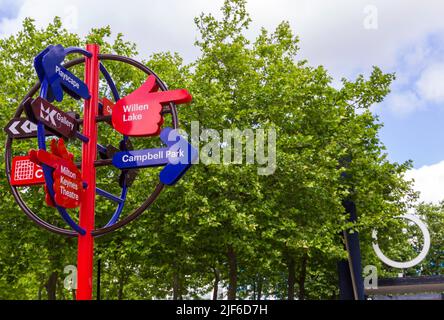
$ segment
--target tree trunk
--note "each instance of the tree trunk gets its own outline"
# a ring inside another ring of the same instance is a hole
[[[237,261],[236,254],[232,245],[228,245],[227,255],[229,267],[229,278],[228,297],[227,295],[228,300],[235,300],[236,298],[237,284]]]
[[[173,300],[182,300],[181,291],[180,277],[177,271],[173,275]]]
[[[257,283],[257,300],[261,300],[262,292],[263,280],[261,276],[259,276]]]
[[[294,300],[295,286],[296,281],[295,266],[295,260],[294,258],[290,256],[287,260],[288,274],[287,284],[288,294],[288,300]]]
[[[214,274],[214,278],[213,293],[213,300],[217,300],[218,298],[218,287],[220,279],[220,274],[218,269],[216,268],[213,269]]]
[[[307,269],[308,254],[306,251],[303,255],[302,260],[298,283],[299,287],[299,300],[304,300],[306,299],[305,286],[306,277]]]
[[[56,295],[57,281],[58,273],[56,272],[52,272],[48,280],[45,285],[48,297],[48,300],[56,300]]]
[[[124,291],[125,278],[123,274],[121,274],[119,278],[119,283],[118,296],[118,300],[123,300],[124,296],[123,289]]]
[[[45,285],[40,285],[38,291],[38,300],[42,300],[42,293],[44,286]]]

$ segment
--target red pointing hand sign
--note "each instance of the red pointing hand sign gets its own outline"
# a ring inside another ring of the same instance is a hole
[[[112,122],[115,129],[121,133],[128,136],[150,136],[159,135],[164,120],[162,114],[162,106],[173,102],[177,104],[182,104],[191,102],[192,98],[188,91],[184,89],[168,91],[158,91],[158,87],[155,76],[150,75],[142,86],[127,96],[119,100],[112,108]]]
[[[53,186],[54,192],[54,200],[57,205],[64,208],[74,208],[79,207],[83,188],[80,172],[73,161],[73,154],[69,153],[66,148],[63,139],[58,140],[54,139],[51,142],[51,153],[44,150],[31,150],[29,154],[31,161],[38,164],[44,164],[54,169],[53,174],[53,178],[54,182]],[[45,188],[46,194],[46,201],[49,206],[55,206],[48,194],[47,188]]]

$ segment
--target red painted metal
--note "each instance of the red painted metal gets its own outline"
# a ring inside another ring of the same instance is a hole
[[[187,90],[183,89],[167,91],[158,91],[159,88],[156,82],[156,78],[150,75],[143,85],[127,96],[119,100],[112,108],[112,121],[114,129],[123,134],[129,136],[151,136],[160,135],[161,127],[164,121],[162,114],[162,105],[166,105],[172,102],[179,104],[187,103],[191,102],[192,97]]]
[[[43,175],[43,171],[41,167],[31,161],[29,156],[18,156],[13,158],[12,162],[11,179],[10,184],[14,186],[23,186],[40,185],[45,183]]]
[[[51,153],[44,150],[31,150],[29,153],[29,160],[38,165],[44,164],[54,169],[53,174],[53,178],[54,182],[53,189],[55,193],[54,198],[56,204],[61,207],[66,208],[76,208],[80,206],[82,195],[82,190],[83,186],[80,172],[73,161],[73,154],[68,152],[62,139],[57,140],[53,139],[51,142]],[[48,192],[45,185],[46,199],[46,203],[50,206],[55,206]]]
[[[93,257],[94,245],[93,237],[91,233],[94,229],[95,194],[96,184],[96,171],[94,165],[97,155],[97,128],[96,117],[98,114],[98,105],[99,99],[98,95],[99,77],[99,63],[98,58],[99,50],[99,46],[95,44],[88,44],[86,49],[93,55],[89,58],[85,58],[85,81],[89,89],[91,97],[85,101],[84,110],[84,115],[83,134],[89,138],[89,142],[83,144],[82,151],[82,180],[87,183],[87,187],[84,191],[82,201],[80,208],[80,226],[86,230],[86,234],[78,236],[78,252],[77,267],[78,271],[77,284],[77,300],[92,300]]]
[[[111,116],[112,114],[113,102],[104,97],[102,99],[102,104],[103,108],[102,112],[103,116]]]

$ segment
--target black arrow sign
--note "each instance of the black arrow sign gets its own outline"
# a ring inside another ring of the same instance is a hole
[[[7,125],[4,129],[4,130],[8,135],[10,137],[15,139],[32,138],[37,136],[37,126],[29,120],[25,118],[13,118]],[[47,135],[52,135],[48,131]]]

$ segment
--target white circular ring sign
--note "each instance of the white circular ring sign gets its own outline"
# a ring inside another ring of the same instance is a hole
[[[373,229],[372,236],[374,240],[373,244],[373,248],[376,254],[381,261],[387,265],[395,268],[402,269],[406,269],[415,266],[424,260],[428,253],[430,249],[430,234],[426,225],[423,221],[416,216],[412,214],[407,214],[399,217],[397,217],[409,220],[416,224],[420,229],[423,234],[424,242],[423,248],[420,254],[414,259],[410,261],[406,262],[400,262],[394,261],[386,257],[382,252],[379,247],[377,243],[377,231]]]

